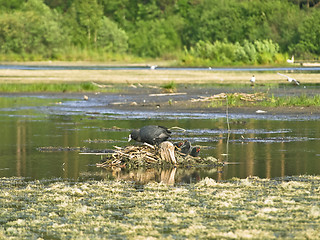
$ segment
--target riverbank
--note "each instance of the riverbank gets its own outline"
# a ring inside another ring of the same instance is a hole
[[[239,84],[250,85],[251,76],[254,74],[256,78],[256,84],[276,84],[287,83],[287,80],[284,76],[278,75],[276,71],[280,71],[284,72],[284,70],[277,70],[261,71],[257,68],[253,68],[249,71],[243,70],[237,71],[238,68],[231,68],[230,71],[209,69],[194,70],[186,69],[152,69],[146,66],[153,65],[148,63],[137,66],[146,68],[140,69],[130,69],[131,65],[126,68],[120,70],[114,69],[101,70],[102,65],[78,65],[70,63],[64,66],[74,66],[78,67],[82,66],[87,67],[97,66],[97,68],[89,70],[85,69],[55,69],[51,67],[60,66],[50,64],[48,69],[22,69],[0,68],[0,83],[26,83],[30,84],[39,83],[70,83],[93,82],[107,84],[155,84],[159,85],[174,82],[177,84]],[[287,74],[296,79],[303,84],[315,84],[320,83],[320,74],[316,72],[295,71]],[[25,66],[39,66],[35,64]],[[110,66],[106,64],[102,66]],[[268,67],[263,69],[268,69]]]
[[[295,86],[288,82],[286,78],[274,72],[262,71],[235,71],[193,70],[152,69],[101,70],[93,70],[70,69],[58,70],[48,69],[44,70],[0,69],[0,91],[9,93],[33,93],[48,94],[79,95],[82,99],[85,94],[90,101],[104,94],[116,94],[121,95],[120,101],[109,103],[107,107],[122,110],[169,112],[226,112],[226,101],[192,101],[204,97],[210,97],[217,94],[226,93],[230,94],[237,93],[244,93],[249,94],[261,92],[269,97],[273,97],[274,105],[266,98],[264,102],[258,101],[258,104],[248,103],[229,104],[229,113],[255,113],[276,115],[280,114],[299,115],[309,115],[320,114],[319,108],[314,97],[319,95],[320,74],[316,72],[295,72],[286,74],[300,81],[300,86]],[[50,66],[83,66],[83,63],[49,63]],[[253,73],[256,78],[256,86],[251,86],[250,79]],[[87,62],[85,66],[102,66],[95,63],[89,64]],[[296,103],[300,96],[305,97],[302,102]],[[37,63],[29,63],[33,66],[38,66]],[[39,66],[45,66],[45,63],[39,63]],[[283,99],[289,99],[285,105]],[[276,100],[280,102],[277,106]]]

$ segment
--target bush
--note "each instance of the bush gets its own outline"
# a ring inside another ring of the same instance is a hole
[[[48,57],[53,57],[62,49],[66,42],[64,35],[58,22],[57,15],[53,12],[40,0],[29,0],[24,6],[21,11],[0,15],[0,52],[7,54],[8,53],[16,53],[21,55],[28,54],[40,55]]]
[[[193,49],[192,46],[189,50],[185,49],[185,56],[182,62],[190,62],[190,55],[196,59],[200,59],[209,60],[208,62],[211,64],[216,64],[220,65],[225,64],[229,65],[242,63],[245,64],[267,64],[276,62],[285,61],[285,59],[280,57],[279,48],[278,44],[274,43],[270,40],[254,41],[252,44],[248,41],[244,41],[242,45],[238,42],[234,43],[227,42],[226,40],[224,41],[215,41],[213,44],[207,41],[198,41]]]

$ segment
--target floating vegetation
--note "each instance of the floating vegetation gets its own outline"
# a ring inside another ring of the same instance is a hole
[[[124,148],[119,147],[115,146],[115,150],[114,153],[106,154],[102,162],[97,164],[98,167],[108,168],[111,167],[124,167],[128,168],[147,167],[154,167],[166,165],[191,166],[207,165],[218,166],[218,161],[216,158],[212,157],[203,158],[199,157],[193,157],[190,155],[181,153],[178,151],[171,150],[167,152],[168,146],[162,147],[164,143],[169,143],[164,141],[159,147],[147,144],[139,146],[128,146]]]
[[[195,184],[171,186],[161,183],[149,183],[143,186],[137,185],[133,182],[111,181],[104,180],[100,181],[89,180],[84,182],[62,181],[61,179],[28,181],[22,178],[0,178],[0,206],[2,210],[0,214],[0,239],[177,239],[320,239],[320,208],[319,204],[320,188],[320,176],[294,176],[270,180],[252,177],[221,182],[206,178]]]

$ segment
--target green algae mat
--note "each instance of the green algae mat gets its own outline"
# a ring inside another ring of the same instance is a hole
[[[107,181],[89,180],[85,182],[76,182],[56,179],[31,181],[20,178],[0,178],[0,239],[320,239],[320,176],[297,176],[269,180],[256,178],[236,179],[220,182],[207,178],[195,184],[169,186],[162,183],[150,183],[146,185],[137,185],[133,182]]]

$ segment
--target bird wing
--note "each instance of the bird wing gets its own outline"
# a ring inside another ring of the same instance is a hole
[[[292,79],[295,83],[296,85],[300,85],[300,82],[294,79]]]
[[[163,129],[169,134],[171,134],[171,132],[168,128],[161,126],[157,126],[162,129]]]
[[[287,78],[291,78],[286,75],[279,73],[276,74],[283,76]]]

